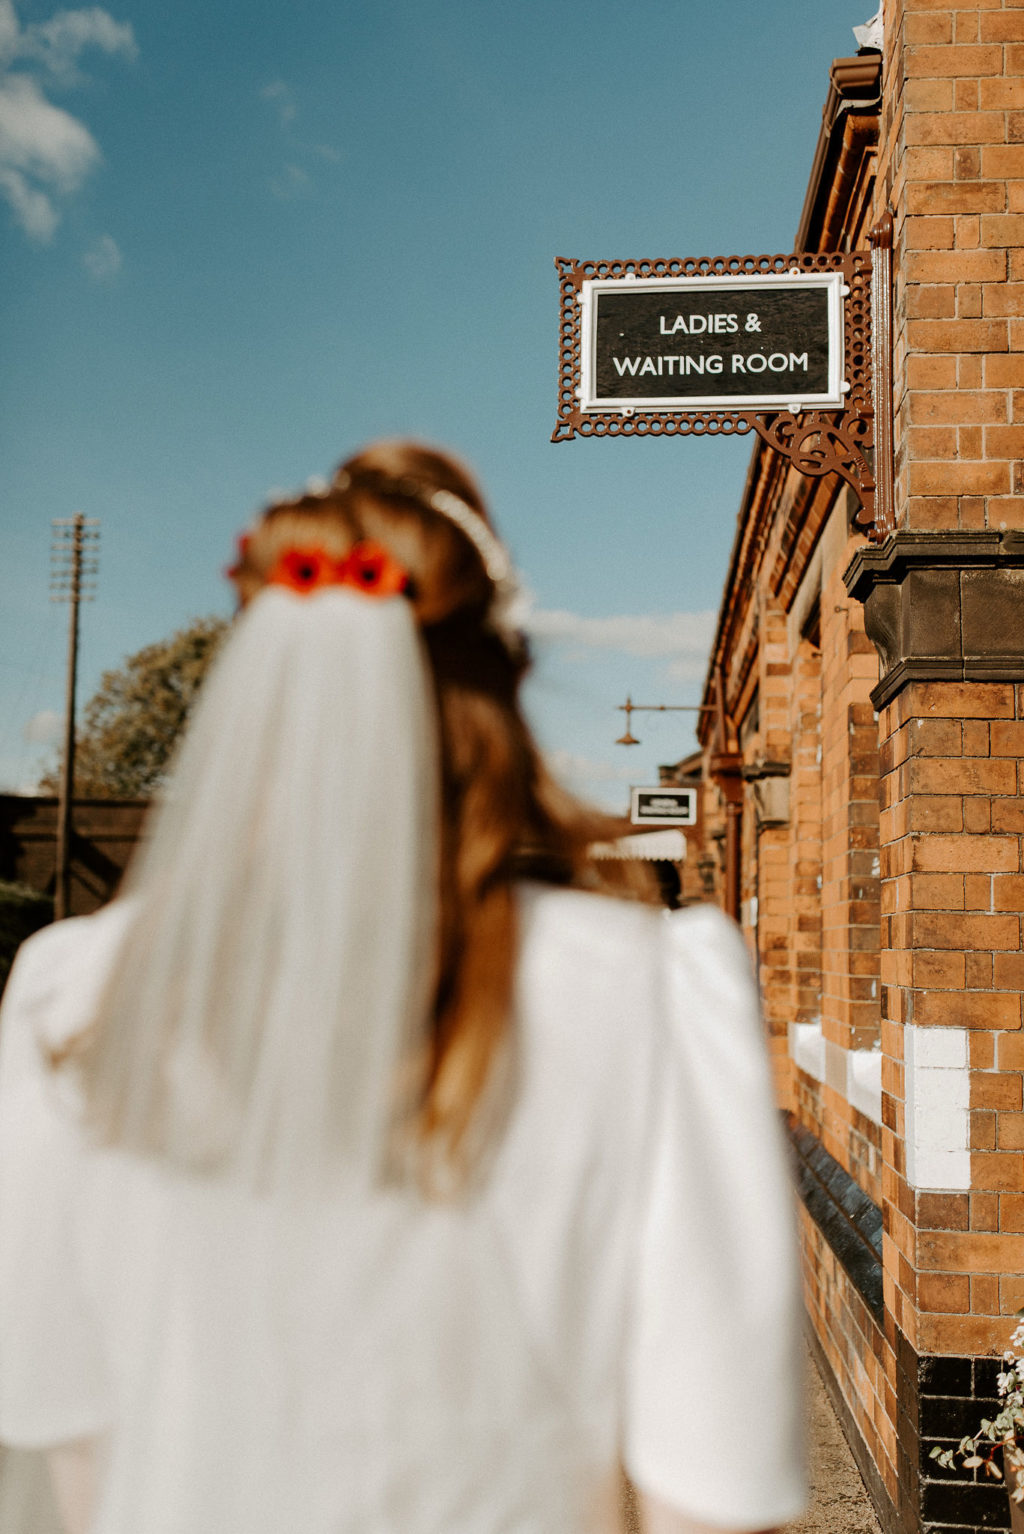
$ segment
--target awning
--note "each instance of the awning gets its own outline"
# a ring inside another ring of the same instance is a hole
[[[682,830],[675,828],[667,828],[656,831],[626,835],[611,842],[593,843],[589,851],[595,859],[618,859],[663,860],[682,863],[686,857],[686,839]]]

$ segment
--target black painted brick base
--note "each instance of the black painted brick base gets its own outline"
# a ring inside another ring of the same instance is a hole
[[[929,1457],[934,1444],[950,1449],[976,1430],[982,1417],[994,1418],[999,1408],[995,1377],[1002,1367],[1000,1359],[916,1354],[901,1334],[898,1338],[898,1472],[908,1531],[923,1534],[988,1534],[1009,1529],[1008,1495],[1004,1485],[976,1471],[945,1470]]]
[[[875,1319],[881,1324],[883,1314],[882,1253],[882,1211],[811,1132],[790,1117],[789,1132],[795,1155],[795,1174],[798,1191],[809,1213]]]

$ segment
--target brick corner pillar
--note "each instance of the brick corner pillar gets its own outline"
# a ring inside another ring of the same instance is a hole
[[[894,1529],[903,1534],[1008,1528],[1005,1489],[967,1473],[945,1474],[928,1457],[933,1443],[954,1444],[992,1410],[997,1362],[1024,1299],[1024,1142],[1021,915],[1024,887],[1024,321],[1024,5],[996,0],[886,0],[876,207],[893,216],[893,527],[883,544],[858,550],[844,575],[850,594],[864,604],[865,629],[880,655],[880,680],[871,697],[879,713],[883,1140],[883,1265],[888,1417],[895,1425]]]
[[[897,1509],[907,1534],[1000,1527],[1006,1510],[1002,1488],[938,1471],[928,1454],[932,1444],[952,1445],[992,1410],[997,1356],[1007,1344],[1015,1312],[1024,1302],[1024,1034],[1022,1028],[1024,865],[1024,534],[960,530],[946,533],[895,532],[882,546],[858,550],[845,575],[850,594],[864,603],[865,626],[880,655],[882,676],[871,697],[879,711],[883,1106],[884,1305],[897,1424]]]

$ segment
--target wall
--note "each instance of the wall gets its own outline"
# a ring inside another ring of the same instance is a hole
[[[906,1431],[897,1460],[897,1501],[911,1527],[980,1527],[1006,1515],[987,1487],[939,1478],[926,1455],[932,1433],[955,1437],[991,1391],[991,1376],[970,1360],[1005,1347],[1022,1294],[1021,1190],[1024,1186],[1021,1024],[1022,813],[1024,573],[1007,532],[1024,526],[1022,413],[1024,253],[1024,7],[992,0],[954,7],[906,0],[888,5],[879,182],[894,214],[896,536],[859,589],[885,661],[880,689],[883,939],[885,1297],[897,1366],[893,1381]],[[927,1381],[960,1371],[943,1413],[928,1407]],[[897,646],[888,645],[885,604],[898,619]]]
[[[781,1102],[789,1110],[800,1174],[805,1275],[815,1348],[888,1534],[966,1534],[1007,1525],[1006,1492],[971,1475],[939,1473],[927,1453],[934,1442],[955,1443],[991,1405],[995,1363],[1024,1299],[1024,948],[1024,350],[1024,29],[1024,3],[887,0],[880,91],[878,54],[835,61],[796,249],[860,250],[885,209],[893,214],[895,531],[876,546],[854,527],[852,497],[833,483],[804,479],[759,443],[754,448],[705,691],[705,822],[720,834],[738,814],[740,913],[759,962]],[[719,857],[715,897],[726,903],[726,867]],[[763,814],[769,780],[778,814]]]

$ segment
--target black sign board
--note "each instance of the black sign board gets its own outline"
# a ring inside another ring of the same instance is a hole
[[[794,273],[677,279],[627,277],[585,281],[581,288],[583,349],[580,408],[586,411],[753,408],[835,408],[843,405],[842,273]]]
[[[695,788],[638,787],[631,790],[631,823],[636,825],[691,826],[696,824],[697,792]]]

